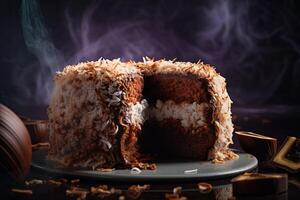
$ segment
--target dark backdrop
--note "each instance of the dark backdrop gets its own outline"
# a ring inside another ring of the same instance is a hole
[[[1,27],[0,36],[0,101],[17,110],[25,106],[47,105],[52,88],[52,77],[55,72],[62,69],[65,65],[87,60],[94,60],[102,57],[111,59],[115,58],[141,60],[143,56],[172,59],[195,62],[199,60],[212,64],[227,80],[230,94],[236,106],[250,106],[270,104],[299,105],[300,75],[299,57],[300,51],[300,34],[299,7],[296,1],[263,1],[259,0],[239,1],[230,0],[184,1],[175,0],[171,1],[148,1],[142,0],[132,1],[116,0],[112,1],[36,0],[8,0],[0,2],[0,23]]]

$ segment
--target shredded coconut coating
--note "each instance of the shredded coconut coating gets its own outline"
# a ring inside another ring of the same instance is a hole
[[[51,145],[48,158],[58,162],[65,166],[78,167],[86,167],[95,168],[105,166],[112,166],[115,158],[115,151],[116,136],[119,131],[118,119],[120,110],[127,110],[128,104],[126,89],[121,87],[137,77],[142,78],[139,69],[136,68],[132,62],[124,63],[117,59],[111,61],[100,59],[101,60],[82,63],[67,66],[62,72],[58,72],[54,78],[55,86],[48,110],[48,114],[50,125],[50,134],[49,138]],[[89,157],[86,152],[90,152]]]
[[[232,139],[233,127],[231,115],[231,106],[232,102],[227,92],[225,78],[223,77],[211,66],[202,62],[195,63],[187,62],[178,62],[167,60],[158,60],[156,61],[148,58],[144,58],[143,62],[139,62],[138,65],[139,69],[145,74],[166,73],[176,73],[185,75],[190,74],[196,75],[199,79],[203,79],[207,80],[208,84],[208,91],[212,97],[210,103],[213,109],[212,122],[215,128],[216,139],[215,143],[213,147],[209,153],[208,158],[213,160],[213,162],[222,162],[226,160],[230,160],[235,158],[238,156],[229,149],[229,145],[233,143]]]

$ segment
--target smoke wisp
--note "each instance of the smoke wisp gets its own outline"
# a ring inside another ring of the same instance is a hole
[[[292,22],[296,21],[295,17],[291,14],[287,16],[287,9],[291,8],[293,2],[288,3],[279,9],[268,3],[257,1],[241,1],[227,0],[205,1],[189,7],[192,18],[192,22],[182,19],[177,24],[176,19],[180,18],[183,12],[180,8],[186,6],[180,1],[173,1],[174,10],[169,11],[163,3],[158,4],[150,11],[146,8],[140,8],[137,12],[133,12],[130,18],[122,17],[116,18],[120,9],[125,5],[121,3],[114,5],[111,11],[101,15],[102,10],[102,2],[93,1],[79,13],[74,14],[70,5],[64,11],[63,31],[67,33],[72,45],[66,43],[70,50],[66,53],[54,45],[54,41],[46,24],[47,16],[44,17],[38,0],[23,0],[21,10],[21,21],[25,44],[30,52],[34,55],[38,62],[31,64],[14,75],[22,92],[22,102],[40,104],[48,104],[53,85],[52,78],[56,71],[60,70],[66,65],[88,60],[95,60],[102,57],[111,59],[115,58],[139,60],[144,56],[172,59],[176,57],[180,60],[189,61],[196,61],[200,59],[215,66],[228,80],[230,94],[235,103],[242,105],[266,103],[276,96],[288,78],[292,89],[287,95],[293,97],[292,91],[299,88],[300,83],[298,78],[300,74],[298,57],[300,53],[299,45],[296,41],[297,36],[294,32]]]

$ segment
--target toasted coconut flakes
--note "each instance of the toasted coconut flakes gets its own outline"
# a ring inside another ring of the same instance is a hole
[[[116,125],[116,128],[113,134],[114,135],[116,135],[117,134],[119,129],[118,125]]]
[[[104,144],[106,145],[108,150],[111,149],[112,145],[110,142],[105,139],[101,139],[100,141]]]
[[[193,169],[191,170],[186,170],[185,169],[184,174],[197,174],[198,170],[199,169]]]
[[[44,181],[43,180],[33,179],[34,180],[25,181],[25,185],[29,186],[30,185],[39,185],[44,183]]]
[[[109,121],[105,121],[107,122],[103,124],[100,130],[103,131],[104,131],[106,127],[107,127],[110,122],[110,120],[107,120]]]
[[[32,195],[33,194],[32,190],[26,189],[13,189],[10,191],[17,193],[25,194]]]
[[[211,192],[213,187],[212,186],[212,185],[208,183],[202,182],[203,183],[198,183],[198,188],[201,193],[207,193]]]
[[[140,174],[142,172],[139,168],[135,167],[134,166],[131,170],[131,174]]]

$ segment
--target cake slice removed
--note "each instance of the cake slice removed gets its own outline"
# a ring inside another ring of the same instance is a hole
[[[229,146],[232,142],[232,138],[233,126],[231,116],[231,100],[227,92],[225,80],[222,76],[218,74],[212,66],[203,63],[177,62],[162,60],[155,61],[150,59],[145,59],[144,62],[138,63],[138,66],[144,75],[144,86],[143,94],[149,105],[150,115],[150,120],[146,121],[143,129],[144,139],[143,146],[149,151],[158,154],[164,153],[172,157],[190,158],[201,160],[212,160],[218,163],[237,158],[237,155],[230,151]]]

